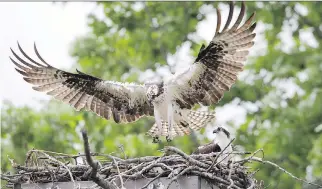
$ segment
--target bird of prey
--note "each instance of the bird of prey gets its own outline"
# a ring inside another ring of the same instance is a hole
[[[205,111],[193,111],[192,108],[197,104],[208,106],[218,103],[223,96],[225,91],[229,91],[232,85],[236,82],[238,73],[241,72],[250,48],[254,44],[253,40],[255,36],[254,30],[257,23],[253,23],[254,13],[242,24],[241,23],[245,14],[245,6],[242,2],[241,10],[235,23],[230,27],[234,10],[233,4],[231,3],[227,21],[221,31],[221,14],[217,8],[217,24],[214,36],[207,47],[202,46],[193,64],[192,64],[182,71],[171,75],[169,80],[155,83],[148,83],[142,84],[107,81],[81,72],[76,69],[77,73],[66,72],[56,68],[47,63],[40,55],[35,44],[34,49],[40,63],[29,57],[23,50],[18,43],[18,48],[25,59],[21,58],[11,49],[16,60],[10,57],[11,61],[17,66],[16,70],[22,75],[25,81],[32,84],[34,90],[44,92],[72,106],[77,110],[83,110],[92,111],[104,118],[108,119],[113,118],[116,123],[126,123],[133,122],[145,116],[155,116],[155,123],[148,132],[155,142],[159,141],[159,136],[166,136],[167,141],[171,141],[176,136],[180,136],[188,134],[193,130],[198,130],[206,125],[214,119],[216,113]]]
[[[230,133],[225,129],[222,127],[218,127],[212,132],[217,135],[216,136],[214,140],[209,143],[206,144],[198,147],[197,150],[192,154],[206,154],[214,152],[220,152],[224,150],[228,153],[233,151],[232,145],[230,143],[232,142],[230,137]]]
[[[230,133],[225,129],[223,127],[219,127],[212,132],[216,134],[216,137],[213,142],[214,143],[219,146],[221,152],[222,151],[224,152],[217,158],[217,162],[222,162],[227,163],[230,159],[231,161],[232,155],[230,154],[233,150],[232,143],[231,145],[232,140],[230,137]]]

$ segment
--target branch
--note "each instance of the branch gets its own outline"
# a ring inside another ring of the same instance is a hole
[[[120,189],[126,189],[124,187],[124,183],[121,175],[120,172],[117,162],[116,162],[114,158],[113,161],[117,169],[118,175],[120,179],[121,185],[122,188]]]
[[[157,179],[165,175],[171,171],[164,171],[162,172],[158,175],[152,179],[146,184],[140,189],[145,189],[146,188],[153,182]]]
[[[220,152],[216,157],[211,165],[207,170],[207,172],[214,167],[215,163],[217,164],[221,162],[216,163],[218,159],[223,153],[231,144],[235,139],[234,137],[226,146],[221,152],[220,150]],[[226,157],[227,158],[230,154],[229,152]],[[222,160],[223,161],[225,158],[222,159]]]
[[[91,166],[92,170],[91,175],[90,175],[93,181],[99,186],[105,189],[116,189],[116,187],[110,183],[106,181],[102,178],[100,176],[97,172],[98,168],[98,162],[94,162],[90,154],[90,149],[88,139],[87,132],[84,128],[82,131],[82,135],[84,144],[84,150],[86,158],[87,163]]]
[[[299,178],[295,176],[291,173],[286,170],[278,165],[270,161],[266,160],[262,160],[261,158],[255,157],[251,157],[250,160],[251,160],[263,163],[264,164],[266,163],[271,165],[277,168],[283,172],[290,176],[294,179],[307,184],[319,187],[320,188],[322,188],[322,185],[319,185],[312,182],[310,182],[304,179]]]
[[[188,161],[193,164],[203,167],[209,167],[206,164],[195,159],[194,159],[182,151],[176,148],[171,146],[167,146],[165,149],[165,152],[167,152],[171,151],[175,153],[176,153],[181,156]]]

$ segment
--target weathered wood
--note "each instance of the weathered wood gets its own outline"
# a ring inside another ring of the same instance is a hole
[[[74,182],[68,182],[46,183],[38,183],[15,185],[14,189],[45,189],[49,188],[58,189],[70,189],[75,187],[78,188],[92,188],[96,183],[89,181],[76,181],[74,186]],[[208,182],[204,179],[197,176],[181,176],[178,180],[178,182],[174,182],[173,181],[169,188],[170,189],[219,189],[218,187]],[[139,189],[146,185],[151,179],[140,179],[135,181],[129,180],[124,182],[124,187],[127,189]],[[146,189],[165,189],[171,180],[167,178],[161,177],[152,182]],[[120,185],[120,183],[117,184]]]

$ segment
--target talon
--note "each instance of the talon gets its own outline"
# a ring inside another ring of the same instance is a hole
[[[159,137],[153,137],[153,139],[152,143],[159,143],[160,141]]]
[[[171,136],[166,136],[166,138],[167,142],[171,142],[173,140],[169,137]]]

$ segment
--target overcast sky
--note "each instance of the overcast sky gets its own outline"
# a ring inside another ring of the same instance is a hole
[[[67,68],[72,65],[73,61],[70,57],[68,53],[70,47],[70,43],[78,36],[84,34],[89,30],[86,24],[86,15],[95,8],[95,3],[67,3],[64,7],[61,3],[56,4],[45,2],[6,2],[1,4],[0,9],[0,23],[6,27],[1,27],[0,34],[1,39],[0,48],[0,70],[1,78],[0,82],[1,86],[1,100],[6,99],[11,101],[16,105],[26,105],[35,106],[39,99],[49,99],[46,95],[32,90],[30,85],[26,83],[18,73],[14,70],[14,66],[8,58],[11,56],[10,47],[17,51],[17,40],[22,47],[31,57],[35,57],[33,49],[33,43],[36,42],[38,49],[45,60],[47,60],[56,67],[63,68]]]

